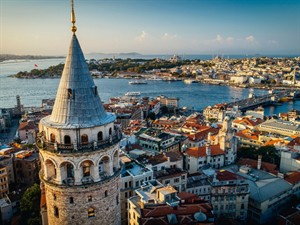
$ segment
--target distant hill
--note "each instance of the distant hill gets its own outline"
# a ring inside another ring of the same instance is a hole
[[[21,55],[5,54],[0,54],[0,62],[2,62],[8,60],[20,60],[37,59],[42,59],[59,58],[66,58],[62,56],[50,56],[34,55]]]
[[[144,56],[141,54],[136,52],[120,53],[99,53],[93,52],[91,53],[85,54],[86,58],[90,59],[94,58],[93,59],[112,58],[138,58]]]

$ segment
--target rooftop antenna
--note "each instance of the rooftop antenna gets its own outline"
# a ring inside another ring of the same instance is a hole
[[[74,36],[76,34],[74,33],[78,30],[77,29],[75,25],[76,20],[75,16],[74,7],[74,0],[71,0],[71,9],[72,7],[71,15],[71,19],[72,25],[71,30],[73,33]]]

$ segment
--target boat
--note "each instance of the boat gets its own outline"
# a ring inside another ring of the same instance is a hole
[[[198,81],[196,80],[190,79],[186,79],[185,78],[184,83],[189,84],[194,83],[198,83]]]
[[[147,82],[145,81],[140,81],[137,80],[133,81],[129,81],[129,84],[136,85],[147,84]]]
[[[132,97],[136,96],[140,96],[142,94],[139,92],[128,92],[124,94],[126,95],[124,96],[128,96]]]
[[[162,81],[162,79],[155,76],[155,77],[148,78],[147,80],[156,81]]]

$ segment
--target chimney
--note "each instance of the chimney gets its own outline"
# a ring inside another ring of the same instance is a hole
[[[206,154],[207,156],[211,156],[211,149],[209,144],[206,144]]]
[[[261,168],[262,155],[258,155],[257,169],[260,170]]]

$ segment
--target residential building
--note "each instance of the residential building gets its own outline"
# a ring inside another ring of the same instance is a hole
[[[36,133],[37,127],[34,123],[33,121],[28,121],[20,123],[18,130],[19,134],[19,137],[22,141],[29,140],[27,139],[33,136],[34,140],[36,137]]]
[[[249,195],[249,186],[244,178],[236,174],[226,170],[221,170],[216,172],[216,173],[211,181],[211,201],[213,205],[214,210],[214,214],[216,218],[221,217],[243,220],[247,218],[248,203]]]
[[[211,204],[208,203],[200,199],[195,195],[179,193],[171,186],[164,186],[155,180],[146,182],[141,188],[136,191],[137,196],[132,197],[128,200],[129,214],[128,225],[143,225],[172,224],[179,224],[183,225],[194,224],[201,224],[214,225],[214,219]]]
[[[166,186],[171,186],[177,190],[179,192],[181,192],[186,191],[187,179],[187,172],[179,168],[166,168],[159,171],[154,172],[154,177],[161,183]]]
[[[179,106],[179,98],[172,97],[168,97],[162,96],[157,98],[160,102],[160,106],[163,107],[161,106],[165,106],[171,109],[177,109]]]
[[[14,163],[15,179],[17,183],[22,184],[26,186],[30,186],[39,181],[39,175],[40,165],[39,154],[34,152],[33,150],[25,150],[14,153]]]
[[[210,202],[211,192],[211,185],[209,181],[208,182],[208,177],[204,174],[197,173],[189,175],[188,174],[187,181],[187,185],[186,192],[190,193],[195,194],[200,198],[209,202]]]
[[[8,176],[6,167],[0,164],[0,199],[3,198],[9,193]]]
[[[295,147],[297,148],[289,148],[280,152],[280,172],[285,173],[295,171],[299,171],[300,169],[300,151],[299,147]]]
[[[121,173],[120,199],[121,203],[121,224],[127,225],[128,223],[127,218],[128,220],[128,215],[127,210],[128,206],[127,199],[135,195],[135,190],[136,190],[141,187],[144,181],[149,181],[153,179],[153,172],[151,169],[147,168],[142,165],[137,161],[131,159],[125,155],[121,156],[120,157],[122,164],[123,162],[124,167]]]

